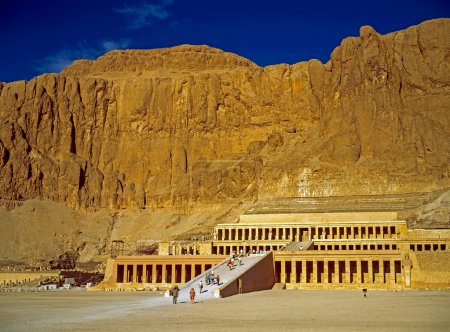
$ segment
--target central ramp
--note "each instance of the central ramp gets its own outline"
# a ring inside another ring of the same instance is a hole
[[[196,301],[231,296],[239,293],[239,284],[243,293],[271,289],[275,281],[273,259],[273,253],[271,251],[263,254],[253,254],[241,257],[241,265],[236,258],[234,265],[231,269],[227,266],[228,258],[188,282],[181,287],[178,300],[180,302],[190,302],[189,293],[191,288],[194,288],[196,293]],[[215,282],[209,285],[206,284],[205,279],[206,275],[214,271],[214,276],[219,276],[219,285]],[[203,289],[201,293],[199,287],[200,279],[203,283]]]

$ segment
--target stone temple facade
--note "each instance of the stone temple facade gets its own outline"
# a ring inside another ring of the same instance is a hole
[[[410,229],[406,221],[401,218],[403,210],[410,208],[416,203],[400,197],[385,196],[366,199],[335,198],[326,200],[300,201],[288,200],[259,204],[240,217],[239,222],[216,225],[209,240],[160,242],[158,255],[138,256],[119,256],[109,260],[105,280],[99,287],[108,288],[162,288],[191,281],[221,264],[235,253],[249,255],[272,252],[273,262],[262,273],[260,268],[256,278],[260,278],[261,273],[273,276],[273,287],[276,283],[283,288],[314,289],[366,289],[450,288],[450,229]]]

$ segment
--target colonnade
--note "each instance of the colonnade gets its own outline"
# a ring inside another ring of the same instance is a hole
[[[285,240],[298,242],[305,241],[309,241],[313,239],[388,239],[397,238],[398,234],[398,229],[397,225],[386,225],[382,224],[376,225],[341,225],[333,226],[329,225],[325,226],[311,225],[299,226],[298,224],[294,225],[288,225],[270,224],[261,225],[238,224],[226,225],[222,224],[215,227],[214,240],[219,241],[234,241],[257,240]]]
[[[140,283],[163,284],[185,283],[211,268],[216,263],[202,263],[198,264],[186,263],[153,263],[149,264],[133,263],[122,263],[118,262],[115,266],[115,281],[118,283]]]
[[[377,241],[377,243],[363,243],[355,241],[353,242],[341,243],[337,242],[331,243],[323,241],[315,241],[312,247],[313,250],[328,251],[349,251],[354,250],[361,251],[388,250],[399,250],[397,243],[387,242],[383,242]]]
[[[259,242],[258,244],[234,244],[226,243],[228,244],[218,243],[214,243],[212,246],[212,254],[223,255],[229,255],[234,252],[239,253],[242,249],[244,253],[253,252],[268,251],[272,250],[274,251],[279,250],[285,245],[283,244],[276,245],[272,244],[267,244]]]
[[[116,278],[117,282],[131,283],[175,283],[177,282],[184,283],[207,270],[207,266],[204,264],[123,264],[118,264],[117,269],[117,274]],[[208,268],[212,267],[210,264]]]
[[[437,241],[435,242],[429,242],[423,243],[425,242],[415,243],[409,243],[409,249],[412,251],[443,251],[450,250],[450,244],[443,243],[442,241]]]
[[[359,258],[333,259],[312,258],[299,260],[294,258],[288,260],[275,258],[275,272],[277,282],[296,284],[334,284],[338,285],[353,284],[402,284],[402,273],[401,260],[393,258],[389,259],[383,259],[371,258],[367,259]]]

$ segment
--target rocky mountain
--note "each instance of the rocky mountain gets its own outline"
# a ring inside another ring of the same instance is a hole
[[[80,212],[136,208],[157,211],[172,209],[184,214],[198,212],[205,206],[218,210],[231,204],[245,204],[264,198],[382,194],[430,191],[450,187],[450,19],[438,19],[382,36],[369,26],[361,27],[359,36],[346,38],[334,51],[326,64],[313,60],[292,65],[283,64],[261,67],[243,57],[206,46],[185,45],[157,50],[114,50],[94,60],[78,60],[58,74],[44,74],[31,80],[0,84],[0,204],[11,209],[18,202],[37,198],[51,200]]]

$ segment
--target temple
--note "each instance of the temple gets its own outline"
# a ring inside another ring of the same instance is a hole
[[[223,265],[233,253],[244,253],[245,257],[260,256],[264,266],[256,260],[250,264],[250,259],[245,270],[247,289],[258,290],[252,284],[265,277],[265,282],[260,284],[261,289],[267,289],[277,285],[282,288],[317,289],[377,289],[450,288],[450,229],[411,229],[403,218],[406,211],[422,203],[426,198],[421,199],[390,195],[377,197],[310,199],[286,199],[260,203],[241,216],[237,222],[217,224],[208,239],[160,242],[158,255],[117,256],[108,260],[105,280],[99,287],[115,289],[169,287],[175,284],[186,284]],[[242,276],[235,274],[227,277],[227,283],[231,283]],[[257,274],[250,274],[253,268],[258,270]]]

